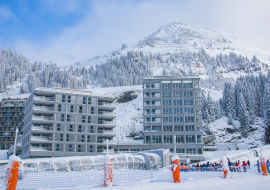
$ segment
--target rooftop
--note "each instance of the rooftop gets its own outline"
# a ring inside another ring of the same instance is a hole
[[[165,76],[154,76],[150,78],[143,78],[146,79],[200,79],[200,77],[196,76],[179,75],[167,75]]]

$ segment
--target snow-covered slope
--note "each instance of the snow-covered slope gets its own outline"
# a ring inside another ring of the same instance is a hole
[[[116,56],[125,55],[129,50],[135,51],[139,51],[155,53],[159,52],[163,54],[170,53],[188,51],[193,51],[197,52],[199,49],[204,48],[206,52],[212,56],[222,53],[223,54],[233,52],[239,55],[240,54],[245,57],[246,55],[250,60],[254,54],[263,62],[270,65],[270,51],[257,47],[252,46],[243,41],[216,30],[210,28],[206,28],[185,24],[178,22],[174,22],[162,26],[155,32],[144,39],[135,44],[130,46],[125,49],[113,52],[106,55],[101,56],[97,56],[94,58],[89,60],[85,65],[94,65],[104,63],[107,58],[110,58],[115,55]]]

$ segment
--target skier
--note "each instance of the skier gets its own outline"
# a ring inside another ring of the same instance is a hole
[[[241,164],[239,159],[238,162],[238,171],[241,172],[242,172],[242,169]]]
[[[266,163],[267,171],[269,174],[270,172],[270,164],[268,159]]]
[[[249,170],[250,168],[250,161],[248,159],[247,163]]]
[[[258,172],[261,173],[260,168],[260,164],[259,160],[257,160],[257,164],[254,166],[257,166]]]
[[[243,167],[243,171],[246,172],[247,172],[247,164],[244,160],[242,166]]]

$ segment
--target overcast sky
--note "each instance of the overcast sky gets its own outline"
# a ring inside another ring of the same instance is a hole
[[[270,49],[270,1],[266,0],[166,0],[151,0],[147,1],[139,0],[98,0],[94,1],[82,0],[24,0],[22,1],[0,0],[0,46],[3,48],[10,48],[28,57],[32,62],[36,60],[45,62],[50,61],[56,62],[60,65],[73,63],[77,61],[83,62],[96,55],[103,54],[121,47],[122,43],[133,44],[156,31],[161,25],[176,21],[194,25],[213,28],[233,35],[255,45]]]

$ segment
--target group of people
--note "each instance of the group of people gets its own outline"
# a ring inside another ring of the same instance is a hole
[[[250,162],[248,159],[247,162],[246,161],[242,161],[242,165],[239,159],[237,162],[234,163],[229,161],[231,160],[228,159],[228,165],[230,169],[230,171],[241,172],[242,172],[242,170],[245,172],[247,172],[247,169],[250,169]]]
[[[261,173],[261,165],[259,161],[260,160],[257,160],[257,164],[254,166],[257,166],[258,172]],[[270,173],[270,164],[268,159],[266,163],[267,172]]]

